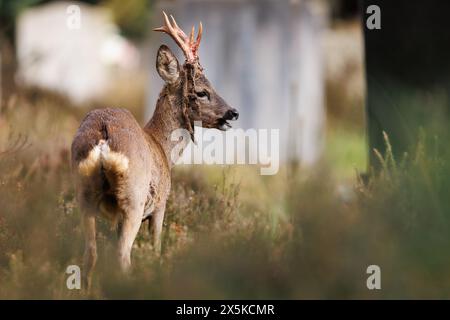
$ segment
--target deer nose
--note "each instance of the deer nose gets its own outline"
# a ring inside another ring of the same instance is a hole
[[[239,114],[237,110],[233,108],[229,110],[228,110],[226,114],[227,115],[225,116],[231,120],[237,120],[239,118]]]

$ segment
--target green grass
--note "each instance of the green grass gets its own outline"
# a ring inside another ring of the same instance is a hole
[[[362,129],[357,130],[356,128],[350,129],[346,129],[339,126],[335,126],[328,128],[326,138],[325,158],[328,166],[333,168],[333,170],[338,179],[354,178],[356,172],[364,172],[367,168],[367,142],[364,130]]]

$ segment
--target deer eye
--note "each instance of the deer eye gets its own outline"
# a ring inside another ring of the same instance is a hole
[[[209,100],[209,93],[205,90],[201,91],[196,92],[196,95],[200,98],[202,98],[207,97]]]

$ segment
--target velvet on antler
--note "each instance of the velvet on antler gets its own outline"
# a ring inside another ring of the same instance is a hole
[[[163,10],[165,25],[161,27],[153,29],[153,31],[164,32],[171,36],[173,39],[182,50],[185,56],[187,62],[192,63],[198,60],[198,49],[201,41],[203,29],[201,21],[199,24],[199,30],[196,38],[194,41],[195,31],[195,26],[193,26],[189,37],[184,33],[182,29],[178,26],[173,16],[170,14],[171,22],[166,14]]]

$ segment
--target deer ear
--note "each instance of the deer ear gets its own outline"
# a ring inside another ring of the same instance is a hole
[[[157,55],[156,68],[161,78],[166,82],[170,84],[174,84],[178,80],[179,76],[179,64],[177,59],[170,49],[165,45],[161,45],[158,51]]]

